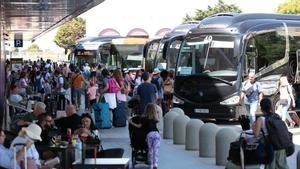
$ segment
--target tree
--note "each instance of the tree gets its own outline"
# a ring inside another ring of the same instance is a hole
[[[29,56],[32,56],[30,57],[38,55],[38,53],[42,51],[37,44],[33,44],[31,45],[27,48],[27,49]]]
[[[82,18],[78,17],[73,19],[72,20],[65,23],[65,24],[60,27],[54,39],[54,42],[60,47],[64,48],[65,50],[66,51],[70,49],[76,44],[79,39],[85,36],[86,32],[86,21]]]
[[[287,2],[279,5],[276,11],[277,13],[290,14],[300,14],[300,0],[290,0]]]
[[[184,24],[185,23],[191,21],[199,21],[205,18],[214,14],[220,13],[233,12],[241,12],[241,9],[237,6],[234,4],[226,4],[221,0],[220,0],[217,2],[219,3],[214,6],[208,6],[208,8],[206,10],[196,9],[195,15],[193,16],[189,16],[187,13],[186,15],[183,19]]]
[[[33,45],[29,46],[27,50],[29,51],[27,52],[34,53],[41,52],[42,51],[37,44],[31,44]]]

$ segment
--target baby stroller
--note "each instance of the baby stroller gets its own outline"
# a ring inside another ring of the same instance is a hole
[[[130,124],[129,125],[129,134],[132,150],[132,168],[134,168],[136,163],[143,163],[147,164],[148,162],[148,147],[146,141],[146,133],[144,129],[142,128],[137,128],[134,126]],[[141,117],[139,116],[135,116],[131,118],[133,122],[138,124],[141,120]]]

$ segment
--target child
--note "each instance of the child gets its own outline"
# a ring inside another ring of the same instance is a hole
[[[90,109],[95,102],[96,104],[97,93],[97,89],[99,89],[95,86],[93,81],[90,81],[90,85],[87,91],[88,97],[89,97]]]
[[[157,128],[157,124],[159,121],[159,117],[156,108],[157,105],[152,103],[148,103],[145,109],[145,117],[142,118],[140,124],[135,124],[137,123],[132,122],[131,118],[129,119],[129,123],[138,128],[144,127],[143,128],[145,129],[146,133],[146,137],[148,148],[148,158],[152,169],[157,169],[158,165],[158,154],[160,143],[160,136],[159,132]]]

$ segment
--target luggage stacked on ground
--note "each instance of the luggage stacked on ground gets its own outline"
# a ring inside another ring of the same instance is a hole
[[[104,102],[99,102],[92,105],[94,110],[95,124],[96,127],[102,129],[107,129],[112,127],[111,122],[111,115],[109,109],[109,104]]]
[[[126,126],[127,118],[125,106],[125,102],[121,101],[117,101],[117,106],[115,110],[113,112],[113,125],[116,127],[124,127]]]

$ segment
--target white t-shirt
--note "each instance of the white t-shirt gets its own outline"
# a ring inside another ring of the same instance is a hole
[[[280,90],[279,88],[280,92],[280,99],[290,99],[290,95],[289,92],[292,92],[291,86],[289,85],[285,85],[287,86],[280,86]]]

